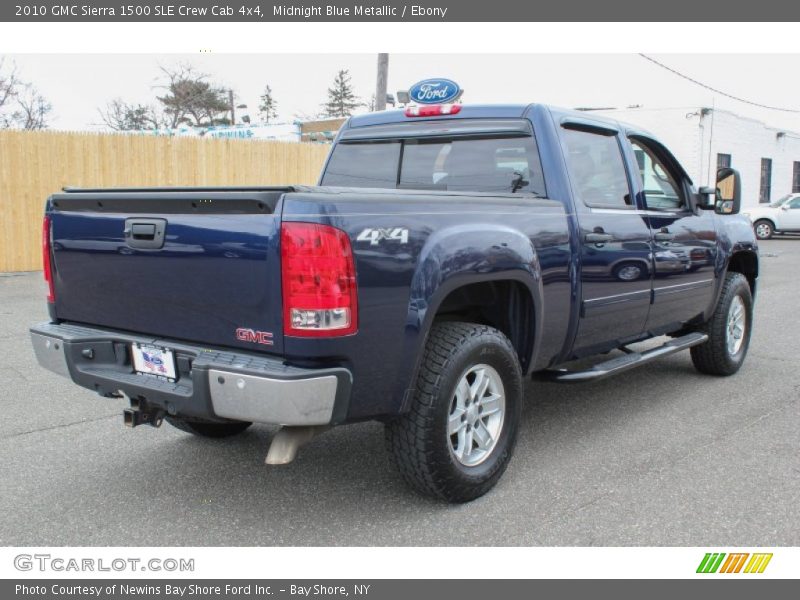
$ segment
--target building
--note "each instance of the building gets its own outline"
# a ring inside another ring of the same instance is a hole
[[[327,119],[299,122],[300,132],[300,141],[305,142],[332,142],[341,127],[347,119],[345,118],[331,118]]]
[[[207,137],[222,139],[241,139],[266,140],[296,142],[300,141],[299,129],[296,123],[271,123],[267,124],[243,124],[232,126],[218,126],[207,128],[203,134]]]
[[[592,111],[618,120],[634,124],[653,133],[673,152],[697,185],[713,185],[717,167],[731,166],[740,172],[742,181],[742,207],[750,207],[774,201],[789,193],[800,192],[800,133],[772,128],[759,121],[744,117],[728,111],[708,108],[684,108],[650,109],[646,108],[606,109]]]
[[[200,127],[183,126],[175,129],[146,130],[136,133],[145,133],[150,135],[204,137],[218,139],[261,140],[319,143],[331,143],[347,118],[328,118],[319,120],[297,121],[290,123],[275,123],[263,124],[259,123]]]

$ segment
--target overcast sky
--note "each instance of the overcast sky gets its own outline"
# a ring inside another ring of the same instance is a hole
[[[6,55],[17,64],[21,77],[35,84],[54,106],[52,128],[72,130],[101,130],[98,108],[117,96],[129,102],[153,103],[158,92],[159,67],[188,62],[220,85],[233,88],[253,118],[257,112],[258,97],[268,83],[278,104],[280,122],[317,114],[338,68],[350,69],[356,93],[366,101],[374,91],[376,54],[203,54],[169,55],[143,54],[63,55]],[[464,87],[464,103],[542,102],[565,107],[587,106],[624,107],[639,104],[649,108],[714,106],[763,121],[775,127],[800,132],[800,114],[761,109],[727,98],[684,80],[634,54],[429,55],[391,54],[389,69],[389,90],[407,89],[413,82],[430,77],[449,77]],[[800,110],[800,97],[796,82],[800,55],[704,55],[670,54],[653,56],[673,68],[708,85],[758,103]]]

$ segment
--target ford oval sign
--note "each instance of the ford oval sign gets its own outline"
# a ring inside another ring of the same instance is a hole
[[[414,84],[409,91],[409,96],[412,101],[419,104],[436,104],[452,102],[458,98],[461,94],[461,89],[454,81],[447,79],[427,79]]]

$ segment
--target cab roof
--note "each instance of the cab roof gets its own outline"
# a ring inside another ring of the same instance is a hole
[[[611,128],[631,134],[640,134],[655,138],[652,134],[636,126],[616,120],[607,116],[599,115],[593,111],[568,109],[543,104],[531,103],[529,104],[467,104],[461,105],[461,109],[457,114],[451,115],[444,114],[425,117],[410,117],[405,115],[405,109],[394,109],[363,114],[350,117],[346,123],[344,128],[357,128],[378,125],[386,125],[412,121],[459,119],[526,118],[532,110],[544,110],[550,112],[555,120],[585,121],[595,123],[605,124]]]
[[[415,120],[432,119],[439,120],[452,118],[456,119],[473,118],[523,118],[532,104],[483,105],[479,104],[464,104],[461,108],[460,112],[455,115],[439,115],[432,117],[406,117],[404,109],[397,109],[368,113],[351,117],[347,123],[347,127],[354,128],[377,125],[407,122],[411,119]]]

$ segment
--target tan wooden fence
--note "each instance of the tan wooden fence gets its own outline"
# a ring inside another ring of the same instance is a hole
[[[41,221],[45,199],[65,186],[106,187],[130,186],[315,184],[329,147],[325,145],[246,140],[226,140],[61,132],[0,131],[0,272],[41,270]]]

